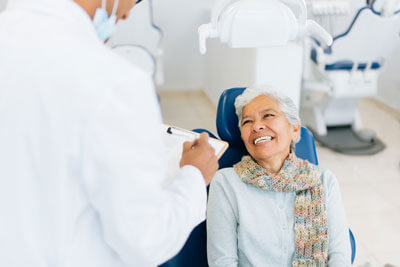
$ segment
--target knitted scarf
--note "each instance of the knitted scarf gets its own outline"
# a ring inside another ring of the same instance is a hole
[[[275,174],[268,174],[266,169],[257,164],[250,156],[244,156],[241,161],[234,166],[234,170],[238,174],[242,181],[264,190],[279,192],[296,192],[294,208],[295,218],[294,230],[295,236],[295,255],[291,265],[294,267],[312,267],[327,266],[328,238],[327,215],[324,197],[323,185],[320,179],[321,173],[318,167],[304,160],[298,158],[292,152],[285,161],[279,173]]]

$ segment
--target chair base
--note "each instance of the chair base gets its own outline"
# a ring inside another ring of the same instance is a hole
[[[346,126],[334,127],[328,127],[328,131],[327,135],[323,136],[319,135],[310,127],[315,139],[323,146],[331,149],[339,153],[351,155],[371,155],[376,154],[385,149],[386,145],[378,138],[374,137],[367,139],[363,137],[358,133],[353,130],[351,125]]]

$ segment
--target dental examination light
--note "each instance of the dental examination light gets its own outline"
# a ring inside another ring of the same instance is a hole
[[[219,38],[220,42],[228,44],[231,48],[254,48],[261,47],[282,46],[286,45],[289,41],[294,41],[302,38],[307,35],[312,36],[322,43],[328,46],[332,44],[332,38],[330,34],[317,23],[313,20],[307,19],[307,10],[305,0],[296,0],[284,2],[279,0],[217,0],[213,9],[210,23],[199,26],[199,37],[200,53],[206,54],[206,42],[207,38]],[[299,13],[297,17],[291,8],[294,4]]]

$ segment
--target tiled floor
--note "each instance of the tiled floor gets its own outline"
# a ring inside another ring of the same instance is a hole
[[[388,146],[383,152],[372,156],[350,156],[336,153],[317,145],[317,150],[320,166],[331,169],[336,175],[340,183],[346,212],[350,226],[356,238],[357,246],[357,252],[354,266],[373,267],[381,267],[387,264],[400,267],[400,113],[393,110],[378,102],[369,99],[361,101],[360,108],[361,117],[365,127],[376,131],[378,137]],[[216,108],[203,92],[199,91],[171,92],[160,91],[159,94],[161,98],[161,106],[164,122],[189,129],[196,128],[207,128],[216,134],[215,125]]]

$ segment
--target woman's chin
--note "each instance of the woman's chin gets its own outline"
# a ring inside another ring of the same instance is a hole
[[[264,143],[259,143],[255,145],[253,145],[252,149],[254,154],[263,155],[265,155],[274,154],[276,149],[274,148],[274,144],[271,142],[262,142]]]
[[[280,161],[284,158],[287,157],[288,153],[279,150],[273,147],[256,147],[258,148],[253,148],[252,152],[250,153],[253,158],[258,162],[268,162],[277,160]]]
[[[274,158],[273,157],[275,153],[274,153],[270,150],[256,150],[258,151],[253,151],[253,153],[251,153],[252,157],[258,162],[263,161],[268,161],[272,159],[270,158]]]

